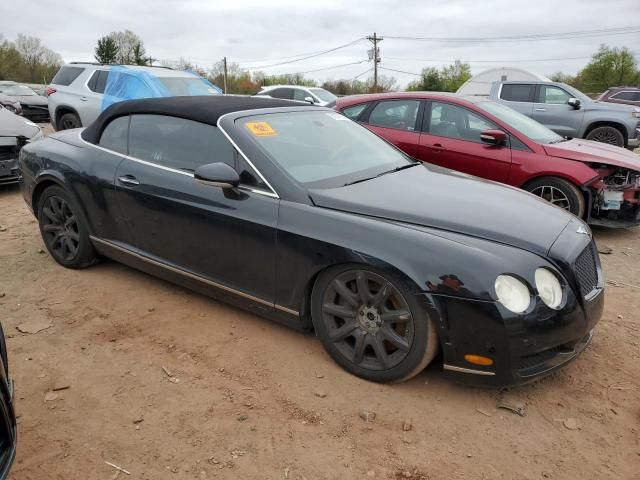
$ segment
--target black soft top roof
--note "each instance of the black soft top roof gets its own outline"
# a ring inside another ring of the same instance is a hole
[[[133,114],[156,114],[183,118],[215,126],[220,117],[228,113],[247,110],[282,107],[301,107],[300,102],[262,97],[208,96],[183,96],[179,97],[168,97],[141,99],[118,102],[103,111],[95,121],[82,132],[81,136],[85,141],[96,144],[98,143],[103,130],[110,121],[118,117]]]

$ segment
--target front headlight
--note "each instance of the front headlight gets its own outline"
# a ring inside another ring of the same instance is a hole
[[[17,114],[17,110],[14,106],[10,104],[7,104],[3,106],[9,111],[15,114]]]
[[[640,110],[636,110],[632,112],[632,116],[636,118],[640,118]]]
[[[501,275],[497,277],[494,286],[498,301],[508,309],[515,313],[522,313],[527,310],[531,302],[531,296],[528,287],[523,282],[512,276],[508,275]]]
[[[535,273],[535,278],[536,288],[538,291],[540,297],[546,305],[553,309],[559,309],[562,302],[563,293],[561,284],[557,277],[550,270],[543,268],[538,268]]]

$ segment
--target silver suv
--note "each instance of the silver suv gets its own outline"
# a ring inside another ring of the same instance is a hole
[[[573,138],[582,138],[632,149],[640,146],[640,108],[632,106],[594,101],[578,90],[564,83],[535,81],[505,81],[493,83],[489,99],[501,102],[541,123],[562,136]]]
[[[128,66],[73,62],[61,67],[47,90],[49,111],[53,129],[60,130],[89,126],[107,105],[125,99],[164,96],[220,95],[219,89],[202,78],[189,72],[162,67]],[[118,75],[114,75],[114,69],[117,69]]]

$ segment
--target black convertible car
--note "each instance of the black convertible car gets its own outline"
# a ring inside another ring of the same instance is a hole
[[[227,97],[181,97],[127,101],[110,106],[88,129],[61,132],[27,146],[19,154],[23,196],[37,218],[46,247],[57,262],[69,268],[88,267],[102,255],[300,329],[314,330],[331,356],[348,371],[374,381],[402,381],[420,372],[441,349],[445,371],[458,379],[493,384],[521,383],[560,367],[576,357],[588,345],[603,308],[603,276],[589,228],[580,219],[528,193],[415,161],[367,130],[332,110],[276,99]]]
[[[8,367],[7,350],[4,336],[1,324],[0,326],[0,479],[7,478],[15,456],[17,432],[15,413],[12,405],[14,395],[13,384],[9,376]]]

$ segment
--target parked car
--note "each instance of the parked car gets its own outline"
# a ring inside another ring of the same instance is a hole
[[[17,183],[19,178],[18,161],[19,150],[28,142],[42,138],[42,133],[38,125],[0,106],[0,185],[13,183]]]
[[[581,138],[632,149],[640,146],[640,108],[595,101],[576,89],[563,83],[536,81],[506,81],[493,83],[489,98],[505,104],[521,113],[534,119],[564,137],[571,138]]]
[[[26,118],[34,122],[49,122],[48,102],[47,98],[40,96],[29,87],[25,85],[9,81],[0,81],[0,94],[8,96],[20,103],[22,111],[22,115]]]
[[[640,107],[640,88],[634,87],[612,87],[598,97],[597,101],[611,103],[617,103],[630,105]]]
[[[72,62],[61,67],[47,90],[52,127],[56,130],[62,130],[87,126],[94,121],[103,110],[114,102],[130,99],[169,96],[216,95],[221,93],[220,89],[201,77],[186,71],[175,70],[165,67],[127,66]]]
[[[357,121],[417,159],[524,189],[570,211],[592,224],[614,227],[627,227],[640,224],[640,158],[627,150],[599,143],[579,139],[566,140],[539,123],[501,104],[479,97],[463,97],[449,94],[422,92],[407,93],[366,95],[340,98],[335,108],[351,119]]]
[[[461,380],[498,384],[527,381],[555,370],[575,358],[588,344],[603,308],[604,284],[598,254],[587,225],[580,219],[525,192],[413,160],[366,129],[329,109],[274,99],[222,96],[162,98],[122,102],[109,107],[88,129],[56,133],[21,150],[22,194],[37,218],[46,248],[58,263],[69,268],[89,267],[102,255],[305,331],[313,328],[330,355],[349,372],[372,381],[400,381],[421,372],[441,348],[446,372]]]
[[[8,363],[8,354],[4,334],[0,323],[0,479],[7,479],[15,456],[17,439],[17,431],[15,411],[13,406],[14,392],[13,382],[9,376]]]
[[[19,101],[11,96],[0,94],[0,106],[17,115],[22,115],[22,107]]]
[[[267,96],[274,98],[302,101],[318,105],[331,107],[335,104],[337,97],[330,92],[324,89],[316,87],[310,87],[295,85],[275,85],[264,87],[256,95],[263,96]]]

